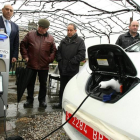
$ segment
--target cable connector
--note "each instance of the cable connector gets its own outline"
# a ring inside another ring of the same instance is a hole
[[[119,82],[118,80],[112,79],[108,81],[103,81],[99,83],[100,87],[101,88],[106,89],[110,87],[116,91],[117,92],[121,92],[122,94],[123,87]]]

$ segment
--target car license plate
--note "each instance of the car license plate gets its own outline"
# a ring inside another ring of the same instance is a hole
[[[112,140],[108,138],[102,134],[92,128],[91,127],[87,125],[83,122],[77,118],[76,117],[72,117],[69,121],[68,123],[70,124],[81,133],[85,136],[91,140]],[[72,114],[66,111],[66,120],[68,120],[71,116]]]

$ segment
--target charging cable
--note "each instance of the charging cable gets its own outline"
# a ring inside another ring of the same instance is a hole
[[[4,101],[1,95],[0,96],[0,97],[3,103],[4,111],[4,129],[6,137],[7,140],[6,126],[6,107],[4,103]]]
[[[92,93],[93,92],[89,93],[86,97],[81,103],[75,111],[70,117],[69,119],[56,129],[43,138],[40,140],[43,140],[48,137],[55,132],[65,125],[76,113],[80,108],[86,100]],[[94,89],[95,92],[99,87],[100,89],[100,84],[98,87],[97,85]]]

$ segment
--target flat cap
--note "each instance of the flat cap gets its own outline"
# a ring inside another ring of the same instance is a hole
[[[50,26],[50,22],[46,19],[40,19],[38,22],[39,26],[46,28],[48,28]]]

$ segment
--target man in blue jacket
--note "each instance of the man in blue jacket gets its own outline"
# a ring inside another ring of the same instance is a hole
[[[18,27],[15,23],[11,21],[11,17],[13,16],[13,11],[14,13],[13,7],[9,4],[5,5],[2,9],[2,13],[3,13],[1,17],[0,15],[0,28],[4,28],[4,32],[9,36],[10,44],[10,69],[11,67],[13,62],[16,62],[18,58],[19,44],[19,31]]]
[[[59,100],[59,104],[54,106],[56,108],[62,108],[62,98],[64,89],[69,80],[76,74],[79,72],[79,66],[81,61],[85,60],[85,50],[86,52],[84,40],[78,36],[77,32],[76,25],[72,23],[69,23],[67,27],[67,36],[61,41],[57,51],[56,60],[58,61],[58,65],[60,74],[60,85]]]

